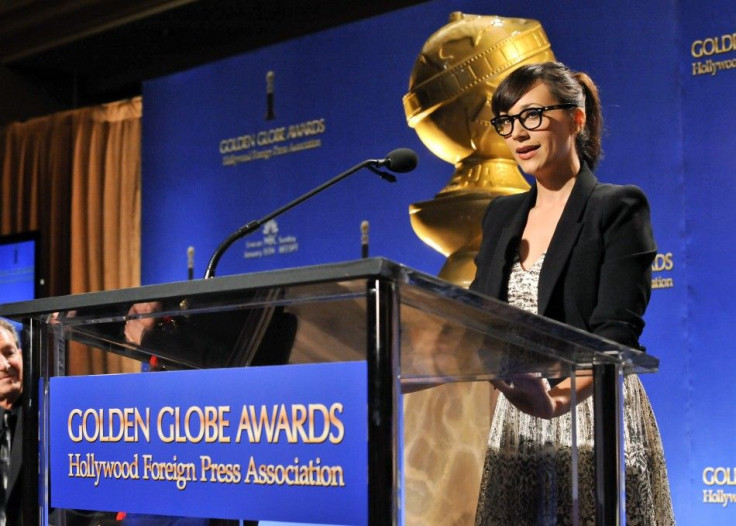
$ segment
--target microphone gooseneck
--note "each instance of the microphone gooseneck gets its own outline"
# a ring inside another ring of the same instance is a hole
[[[396,182],[396,177],[391,174],[381,171],[377,167],[385,167],[397,173],[405,173],[414,169],[417,165],[417,155],[413,150],[406,148],[399,148],[392,151],[383,159],[377,160],[373,159],[364,161],[304,194],[260,219],[249,222],[241,227],[222,242],[213,253],[208,263],[204,277],[206,279],[214,277],[217,264],[224,253],[235,241],[253,232],[266,222],[278,216],[316,194],[363,168],[367,168],[376,173],[389,182]]]

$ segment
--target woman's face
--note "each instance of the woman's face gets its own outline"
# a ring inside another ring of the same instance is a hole
[[[553,178],[566,178],[576,175],[581,167],[575,144],[576,135],[582,128],[585,118],[583,110],[576,108],[574,110],[564,109],[555,109],[542,112],[541,125],[530,131],[523,127],[518,119],[514,119],[512,132],[505,140],[515,159],[523,171],[539,180]],[[528,108],[550,106],[559,104],[544,83],[540,82],[526,92],[506,113],[513,116]]]

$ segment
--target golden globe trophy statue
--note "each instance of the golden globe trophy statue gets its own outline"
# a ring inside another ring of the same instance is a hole
[[[530,187],[521,174],[502,138],[491,127],[491,98],[501,79],[523,64],[555,60],[549,42],[539,22],[526,19],[471,15],[456,12],[450,15],[449,23],[429,37],[422,49],[411,73],[409,91],[403,99],[407,122],[433,154],[454,166],[454,172],[448,183],[433,199],[410,205],[410,216],[413,229],[423,241],[447,257],[439,276],[460,286],[468,287],[475,273],[474,258],[480,246],[482,217],[490,201],[497,196],[525,191]],[[495,398],[487,382],[464,382],[448,384],[404,395],[404,450],[405,516],[407,525],[442,524],[473,525],[486,444]],[[429,350],[440,345],[441,334],[437,334],[437,342],[426,341]]]
[[[423,241],[447,257],[439,276],[458,285],[468,286],[475,273],[473,260],[480,246],[482,215],[493,197],[527,190],[529,186],[519,171],[503,139],[494,132],[489,122],[492,117],[490,103],[493,92],[503,78],[523,64],[555,60],[549,41],[540,23],[535,20],[472,15],[455,12],[450,15],[449,23],[430,36],[423,46],[411,73],[408,93],[402,98],[408,125],[415,129],[422,142],[438,157],[454,165],[455,170],[448,184],[431,200],[410,205],[410,216],[413,229]]]

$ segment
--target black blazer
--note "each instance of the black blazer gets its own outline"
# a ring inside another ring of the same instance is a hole
[[[648,202],[643,192],[635,186],[622,186],[599,183],[588,167],[583,165],[547,250],[540,276],[538,295],[539,314],[635,348],[644,325],[642,318],[651,294],[651,265],[656,255],[656,246],[652,232]],[[537,192],[534,186],[529,192],[493,199],[483,219],[481,247],[476,258],[477,274],[470,288],[490,296],[505,300],[509,273],[518,249],[529,211],[535,204]]]

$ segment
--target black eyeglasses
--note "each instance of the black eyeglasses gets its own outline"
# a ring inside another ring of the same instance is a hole
[[[542,117],[544,112],[556,109],[571,109],[578,106],[573,103],[563,103],[541,107],[532,107],[524,110],[515,115],[502,115],[494,118],[490,121],[497,133],[503,137],[507,137],[512,134],[514,125],[514,120],[518,119],[521,125],[526,129],[531,131],[539,127],[542,122]]]

